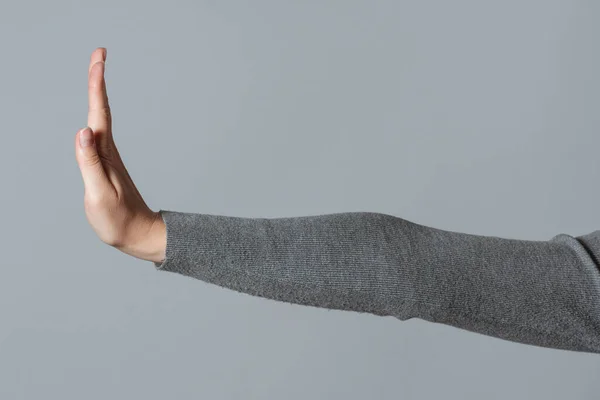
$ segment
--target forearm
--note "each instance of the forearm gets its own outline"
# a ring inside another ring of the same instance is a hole
[[[402,320],[416,317],[514,341],[549,347],[600,353],[600,273],[593,257],[598,255],[600,230],[584,236],[588,249],[574,237],[562,234],[547,241],[526,241],[445,231],[417,224],[387,214],[358,212],[287,218],[249,218],[161,211],[166,227],[165,262],[154,262],[157,268],[182,274],[245,293],[291,303],[393,316]]]

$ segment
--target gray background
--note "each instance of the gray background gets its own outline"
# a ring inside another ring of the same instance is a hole
[[[104,0],[91,2],[71,1],[2,2],[0,9],[0,104],[2,120],[0,170],[2,186],[2,274],[0,280],[0,398],[5,399],[135,399],[365,399],[597,399],[600,391],[600,356],[527,346],[420,320],[401,321],[372,315],[299,306],[250,296],[171,273],[156,271],[151,263],[128,256],[99,242],[84,216],[82,179],[75,160],[74,134],[87,120],[87,71],[89,55],[96,46],[108,47],[107,80],[114,121],[114,136],[128,170],[151,208],[252,217],[300,216],[347,211],[378,211],[442,229],[523,239],[545,240],[561,232],[577,235],[599,229],[600,171],[598,159],[600,115],[599,1],[585,1],[195,1],[161,2]]]

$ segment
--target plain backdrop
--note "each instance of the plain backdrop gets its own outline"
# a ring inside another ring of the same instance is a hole
[[[115,140],[130,174],[151,208],[248,217],[284,217],[352,211],[384,212],[439,229],[521,239],[546,240],[559,233],[581,235],[600,228],[600,169],[598,153],[600,146],[600,3],[592,0],[428,1],[63,1],[3,1],[0,6],[0,86],[2,207],[0,298],[0,398],[5,399],[413,399],[597,399],[600,394],[600,359],[599,355],[527,346],[433,323],[295,305],[241,294],[176,274],[156,270],[152,263],[131,257],[101,243],[88,224],[83,209],[83,186],[74,151],[74,136],[87,122],[87,71],[90,53],[98,46],[108,47],[106,78],[113,115]]]

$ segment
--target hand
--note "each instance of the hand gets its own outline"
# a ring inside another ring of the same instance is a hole
[[[87,127],[77,132],[75,140],[76,159],[82,174],[84,185],[84,205],[87,219],[98,236],[103,242],[135,257],[150,261],[159,262],[164,261],[166,246],[166,228],[159,213],[153,211],[147,206],[128,173],[122,161],[113,139],[111,117],[104,75],[106,55],[106,48],[98,48],[92,53],[88,73],[88,99],[89,103]]]

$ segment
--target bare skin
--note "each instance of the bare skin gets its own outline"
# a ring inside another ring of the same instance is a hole
[[[84,206],[87,219],[101,241],[127,254],[147,261],[160,262],[164,261],[166,248],[166,227],[159,213],[150,209],[144,201],[124,165],[113,139],[111,115],[104,76],[106,56],[107,52],[105,48],[96,48],[91,55],[88,73],[88,126],[78,131],[75,137],[75,147],[76,159],[82,174],[84,185]],[[86,135],[91,139],[86,141]]]

